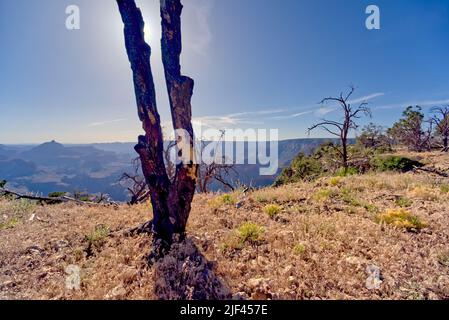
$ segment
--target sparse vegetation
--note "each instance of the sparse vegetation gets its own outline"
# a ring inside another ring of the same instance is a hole
[[[343,177],[330,176],[277,187],[243,192],[235,192],[228,195],[198,194],[193,202],[187,237],[213,266],[216,274],[234,293],[244,291],[251,297],[253,292],[245,286],[252,279],[264,278],[270,281],[270,294],[272,299],[408,299],[412,297],[428,297],[442,299],[449,295],[446,241],[447,211],[447,196],[440,191],[448,182],[425,173],[369,172],[370,173]],[[54,299],[159,299],[156,289],[160,284],[154,274],[164,275],[159,266],[147,266],[146,261],[153,238],[146,235],[123,236],[121,232],[146,222],[149,203],[133,206],[121,205],[117,207],[87,206],[70,203],[55,205],[37,206],[31,202],[12,201],[0,198],[0,223],[6,224],[14,213],[22,213],[19,223],[12,228],[0,228],[0,238],[7,240],[0,242],[0,261],[8,261],[7,266],[0,266],[0,274],[12,274],[5,277],[6,281],[15,281],[17,286],[0,290],[0,298]],[[179,276],[186,278],[196,274],[196,264],[187,259],[192,249],[191,245],[179,244],[164,262],[166,275],[174,275],[172,267],[178,265],[184,266]],[[378,291],[365,290],[365,268],[373,260],[392,283],[384,281]],[[82,290],[66,291],[65,276],[60,270],[70,263],[80,267],[82,274]],[[430,192],[436,200],[422,203],[422,193],[412,192],[417,188]],[[272,219],[264,209],[271,205],[278,206],[282,211]],[[219,213],[208,210],[211,203],[218,203]],[[447,160],[444,155],[439,153],[434,156],[441,164]],[[434,280],[421,286],[423,277]],[[415,266],[420,272],[410,272],[409,265]],[[291,283],[300,283],[301,287],[293,287]],[[289,223],[279,223],[284,217]],[[426,231],[415,234],[425,226]],[[336,273],[335,266],[342,266]],[[34,221],[28,218],[35,214]],[[234,202],[243,204],[235,207]],[[396,284],[401,283],[401,290]]]
[[[97,225],[94,230],[85,236],[86,241],[87,241],[89,246],[97,247],[102,245],[108,236],[110,232],[109,228],[107,226],[103,225]]]
[[[331,177],[329,180],[329,185],[335,187],[341,184],[342,180],[342,177],[338,176],[334,176],[336,177]]]
[[[386,213],[382,214],[377,218],[380,223],[385,223],[393,226],[399,228],[403,228],[409,230],[419,230],[427,226],[420,219],[420,218],[414,215],[402,208],[400,209],[389,209]]]
[[[444,184],[440,186],[440,190],[441,192],[446,194],[449,193],[449,184]]]
[[[346,170],[343,168],[340,169],[334,174],[339,177],[344,177],[359,174],[359,170],[356,168],[352,167],[348,167]]]
[[[213,209],[216,210],[222,207],[223,206],[235,205],[237,201],[235,194],[225,194],[223,195],[214,197],[214,198],[208,201],[208,206]]]
[[[282,208],[278,205],[275,204],[271,204],[264,207],[264,211],[269,217],[273,219],[275,217],[281,212]]]
[[[238,232],[239,238],[241,243],[247,243],[254,244],[261,240],[262,236],[264,232],[264,228],[253,222],[245,222],[238,228]]]
[[[319,202],[325,202],[338,195],[338,191],[334,189],[328,188],[324,188],[326,189],[319,189],[314,193],[313,198],[315,200]]]
[[[415,198],[426,201],[434,201],[438,199],[439,197],[437,193],[434,189],[429,186],[417,186],[409,192],[410,195]]]
[[[4,222],[0,222],[0,230],[3,229],[9,229],[13,228],[21,222],[19,221],[21,221],[19,217],[13,217]]]
[[[293,249],[293,253],[296,255],[300,255],[304,253],[306,251],[306,247],[302,244],[296,244]]]
[[[400,197],[395,200],[395,204],[399,206],[400,207],[404,208],[408,208],[408,207],[412,206],[413,202],[413,201],[405,197]]]

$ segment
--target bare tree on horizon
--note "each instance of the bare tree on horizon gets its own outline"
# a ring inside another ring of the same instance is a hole
[[[437,133],[441,135],[443,141],[442,142],[442,152],[449,152],[449,106],[445,106],[443,107],[434,107],[431,111],[433,115],[431,119],[431,121],[435,125],[437,129]]]
[[[349,157],[348,152],[348,138],[350,130],[356,130],[358,127],[356,120],[361,118],[362,115],[366,115],[371,117],[371,112],[366,101],[360,103],[357,107],[353,107],[350,99],[356,89],[352,86],[349,91],[345,96],[341,93],[339,97],[329,97],[322,100],[319,104],[325,104],[331,102],[336,102],[343,112],[343,119],[340,121],[336,121],[324,119],[320,122],[307,129],[309,133],[314,130],[320,128],[337,137],[340,139],[341,146],[335,148],[341,157],[342,166],[347,173],[349,166],[348,161]]]

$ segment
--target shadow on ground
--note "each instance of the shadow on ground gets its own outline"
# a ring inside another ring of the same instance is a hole
[[[155,293],[158,298],[162,300],[221,300],[230,299],[232,295],[229,288],[215,273],[213,269],[213,264],[209,262],[198,249],[191,239],[187,239],[182,242],[173,245],[169,253],[162,259],[157,262],[155,266]]]

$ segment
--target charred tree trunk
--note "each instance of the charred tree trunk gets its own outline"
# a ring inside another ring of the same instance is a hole
[[[190,210],[195,188],[197,166],[192,163],[178,163],[173,183],[169,179],[164,162],[164,144],[160,118],[157,108],[155,89],[150,62],[151,48],[144,40],[144,21],[140,10],[136,5],[134,0],[117,0],[124,27],[126,49],[133,73],[134,86],[138,112],[145,134],[139,137],[135,150],[139,154],[143,172],[150,191],[153,210],[153,231],[157,239],[164,240],[167,245],[171,243],[175,233],[184,234]],[[162,53],[173,121],[175,129],[182,129],[189,133],[191,142],[189,151],[193,152],[193,131],[191,123],[191,99],[193,92],[193,79],[181,76],[180,71],[179,57],[181,52],[181,16],[182,6],[179,0],[161,0],[161,10],[163,31],[162,40]]]
[[[348,151],[347,142],[347,138],[342,138],[342,163],[344,170],[345,175],[347,173],[349,168],[348,161]]]
[[[194,134],[191,120],[192,116],[191,99],[193,94],[194,82],[191,78],[181,75],[180,56],[182,50],[181,27],[181,15],[183,6],[179,0],[160,0],[161,15],[162,23],[162,37],[161,44],[163,64],[171,111],[173,126],[175,130],[179,159],[176,169],[175,175],[169,192],[170,214],[170,219],[175,222],[173,224],[175,233],[184,234],[191,208],[191,204],[195,192],[198,167],[195,160],[195,145]]]

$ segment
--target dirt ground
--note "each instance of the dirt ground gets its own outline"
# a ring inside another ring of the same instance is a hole
[[[426,173],[382,173],[359,176],[324,178],[312,183],[302,183],[244,193],[240,191],[225,195],[208,194],[195,196],[186,241],[175,246],[170,254],[156,264],[148,265],[146,258],[152,245],[150,236],[126,236],[122,231],[139,225],[151,217],[150,205],[107,207],[91,207],[72,204],[42,206],[23,201],[0,200],[0,299],[287,299],[449,299],[449,179]],[[420,155],[428,164],[444,169],[449,167],[449,156],[435,153]]]

